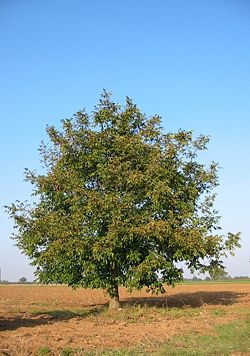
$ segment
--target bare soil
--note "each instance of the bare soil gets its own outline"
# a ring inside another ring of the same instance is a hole
[[[156,347],[159,342],[163,342],[175,335],[187,333],[191,331],[199,333],[211,333],[215,324],[222,323],[237,319],[242,311],[250,307],[250,284],[232,284],[204,284],[180,285],[174,288],[167,288],[167,293],[160,296],[152,296],[144,291],[128,293],[124,288],[120,288],[120,295],[123,308],[118,311],[109,311],[107,308],[109,300],[103,291],[80,289],[74,291],[70,288],[65,286],[8,285],[0,285],[0,355],[38,355],[41,348],[46,347],[53,351],[52,354],[59,355],[61,350],[68,348],[80,351],[114,349],[140,347],[145,350]]]

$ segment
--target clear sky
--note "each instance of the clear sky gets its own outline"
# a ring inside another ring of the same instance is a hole
[[[0,118],[1,122],[0,139],[1,150],[0,163],[1,168],[0,183],[0,264],[3,279],[15,281],[24,276],[33,280],[32,270],[27,259],[22,255],[9,238],[13,230],[12,223],[2,207],[18,200],[28,199],[32,188],[23,181],[24,168],[39,169],[40,163],[37,148],[44,137],[46,124],[60,125],[61,118],[70,117],[78,110],[84,107],[90,112],[96,103],[103,88],[113,91],[115,101],[123,103],[126,95],[131,97],[148,116],[156,113],[162,116],[165,130],[193,129],[196,134],[203,133],[212,136],[208,150],[202,157],[205,162],[214,160],[220,163],[220,185],[216,205],[222,217],[221,224],[224,232],[242,231],[242,247],[233,258],[229,258],[226,263],[230,275],[250,275],[250,89],[250,2],[246,0],[176,0],[105,0],[45,0],[41,1],[29,0],[0,0]]]

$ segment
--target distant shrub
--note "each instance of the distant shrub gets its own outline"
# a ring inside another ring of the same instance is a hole
[[[21,277],[18,282],[19,283],[27,283],[27,278],[25,277]]]

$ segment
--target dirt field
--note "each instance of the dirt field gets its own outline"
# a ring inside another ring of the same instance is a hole
[[[250,307],[250,284],[198,284],[196,285],[180,285],[174,288],[167,288],[167,294],[155,298],[144,292],[128,294],[124,289],[120,289],[121,299],[123,306],[121,311],[112,312],[107,309],[108,297],[101,291],[85,290],[81,289],[74,291],[64,286],[8,285],[0,285],[0,355],[37,355],[42,354],[42,348],[53,350],[52,354],[59,355],[60,351],[68,348],[79,351],[130,348],[138,345],[149,351],[158,343],[166,340],[177,334],[183,334],[191,331],[199,333],[210,333],[215,324],[227,322],[238,318],[241,312]]]

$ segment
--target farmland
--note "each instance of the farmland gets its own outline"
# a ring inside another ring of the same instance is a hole
[[[167,293],[159,296],[152,296],[144,291],[129,293],[124,289],[120,290],[121,295],[122,309],[117,311],[108,310],[108,298],[102,290],[73,289],[64,286],[16,285],[0,285],[0,355],[93,355],[104,354],[108,355],[179,354],[214,354],[223,350],[224,354],[240,353],[245,354],[249,353],[250,283],[191,283],[178,285],[174,288],[167,288]],[[215,350],[211,349],[213,343]]]

